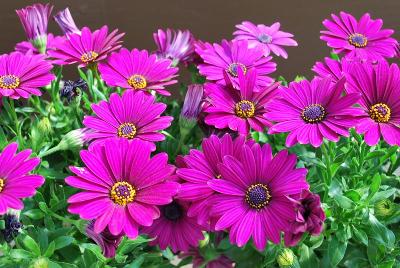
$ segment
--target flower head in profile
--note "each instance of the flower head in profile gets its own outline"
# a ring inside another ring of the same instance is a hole
[[[16,44],[14,50],[24,54],[44,54],[43,50],[42,52],[37,48],[30,42],[26,41],[23,41]],[[55,36],[51,33],[50,33],[48,34],[47,35],[47,40],[45,49],[46,55],[48,55],[48,51],[55,50],[57,45],[65,41],[65,37],[63,36]]]
[[[22,224],[19,219],[19,212],[17,213],[8,213],[3,216],[4,224],[4,229],[1,229],[0,232],[4,239],[7,243],[11,243],[18,235],[23,225]]]
[[[179,62],[185,63],[185,64],[191,61],[193,57],[194,53],[194,43],[195,41],[193,36],[189,30],[183,30],[185,31],[177,30],[177,31],[169,29],[165,30],[159,29],[157,33],[153,33],[153,37],[158,49],[156,52],[158,57],[164,59],[169,59],[173,62],[171,64],[174,66],[178,65]]]
[[[49,4],[35,4],[15,11],[16,12],[24,28],[27,37],[30,42],[43,54],[46,50],[48,21],[53,8],[53,6]]]
[[[96,233],[94,230],[94,222],[92,219],[87,225],[85,230],[88,237],[94,241],[101,249],[103,254],[106,258],[114,258],[117,249],[122,240],[123,236],[124,235],[114,235],[107,229],[109,228],[104,229],[101,233]]]
[[[73,18],[70,12],[69,8],[65,8],[65,9],[58,12],[54,17],[54,19],[61,29],[62,30],[64,34],[74,34],[72,33],[80,34],[81,32],[78,27],[77,27]]]
[[[361,114],[358,108],[351,108],[360,98],[360,93],[354,93],[343,96],[345,79],[343,78],[336,83],[332,83],[330,76],[323,79],[315,78],[310,82],[306,80],[290,83],[289,87],[280,87],[279,96],[268,104],[266,118],[277,123],[269,129],[269,134],[289,132],[286,141],[286,146],[292,146],[297,143],[304,144],[310,144],[315,147],[319,147],[322,143],[324,138],[336,142],[339,140],[339,135],[349,137],[349,129],[356,124],[356,116]]]
[[[196,45],[196,51],[205,62],[198,66],[200,74],[204,75],[210,81],[214,81],[218,84],[223,85],[227,85],[227,81],[224,75],[227,73],[235,88],[239,87],[239,69],[245,74],[251,69],[256,69],[258,75],[255,82],[255,90],[261,90],[270,85],[273,81],[273,79],[267,75],[276,70],[276,64],[270,61],[272,57],[264,57],[262,49],[258,48],[248,48],[248,40],[232,41],[223,40],[221,44],[207,44],[203,46]]]
[[[273,157],[270,145],[261,146],[257,143],[243,146],[239,157],[227,156],[223,157],[223,163],[218,165],[221,177],[208,181],[208,185],[215,191],[219,193],[213,199],[213,205],[210,213],[219,218],[214,229],[219,230],[229,229],[230,242],[240,247],[244,246],[252,236],[255,245],[258,250],[264,250],[268,240],[276,244],[280,243],[280,232],[288,230],[290,223],[295,217],[294,207],[287,196],[298,194],[304,189],[310,188],[305,178],[308,169],[302,168],[296,169],[297,159],[295,155],[291,155],[285,150],[279,152]]]
[[[362,115],[356,126],[357,133],[364,134],[364,138],[366,143],[371,146],[375,145],[379,142],[381,135],[389,145],[400,145],[400,72],[398,65],[394,64],[389,65],[386,61],[382,61],[375,65],[368,63],[355,63],[346,75],[347,79],[346,91],[350,93],[361,93],[361,98],[359,102],[361,109]]]
[[[92,131],[87,134],[87,138],[93,139],[93,143],[102,143],[109,138],[116,137],[127,139],[129,140],[135,138],[151,142],[153,148],[155,149],[153,142],[161,141],[165,138],[163,134],[158,132],[169,127],[173,118],[169,116],[160,116],[165,110],[167,106],[163,103],[157,103],[154,96],[146,94],[141,91],[126,90],[121,97],[116,93],[111,94],[109,102],[102,101],[97,104],[92,104],[92,108],[95,114],[94,116],[85,116],[83,124]]]
[[[330,76],[330,77],[334,83],[338,82],[342,77],[344,77],[350,64],[352,64],[346,58],[342,58],[340,61],[325,57],[324,62],[316,62],[312,69],[318,76],[319,77],[324,78]]]
[[[121,39],[125,33],[118,33],[118,29],[108,33],[108,26],[103,26],[103,27],[92,32],[89,28],[83,27],[80,34],[76,33],[68,34],[68,37],[61,43],[57,43],[54,50],[49,51],[49,55],[54,59],[54,63],[59,65],[76,64],[76,62],[80,66],[87,66],[103,60],[113,51],[118,50],[121,46]]]
[[[0,155],[0,215],[6,214],[8,207],[17,210],[23,210],[24,205],[21,199],[33,196],[36,192],[36,189],[40,187],[46,180],[40,175],[28,174],[38,166],[40,162],[40,158],[29,158],[31,154],[31,150],[25,150],[17,153],[17,143],[11,143],[4,148]]]
[[[273,125],[263,116],[266,112],[265,105],[275,96],[278,85],[277,82],[257,92],[255,90],[256,82],[258,77],[256,69],[251,69],[245,75],[242,70],[238,70],[238,76],[239,90],[234,89],[232,85],[224,86],[212,83],[205,84],[205,88],[210,104],[205,110],[207,114],[205,118],[205,123],[214,126],[219,129],[228,128],[241,134],[246,135],[253,129],[257,131],[263,131],[265,127]]]
[[[192,247],[189,251],[179,254],[180,258],[192,257],[192,260],[193,268],[233,268],[234,266],[234,262],[226,256],[222,254],[211,260],[206,260],[201,254],[198,249]]]
[[[153,90],[157,93],[162,95],[169,96],[170,92],[164,88],[165,86],[177,83],[173,78],[177,76],[178,69],[174,67],[171,67],[171,61],[167,59],[157,59],[156,54],[150,54],[145,50],[134,49],[130,51],[124,48],[118,52],[112,54],[106,62],[99,65],[99,70],[104,81],[110,86],[116,86],[128,89],[149,91],[147,90]]]
[[[298,46],[297,42],[292,38],[294,36],[291,34],[286,32],[280,31],[280,23],[276,22],[269,26],[261,24],[256,25],[249,21],[245,21],[240,24],[236,25],[237,30],[233,33],[235,36],[235,40],[247,40],[250,47],[260,47],[263,51],[265,56],[269,56],[271,52],[286,59],[288,56],[287,52],[283,48],[283,46]]]
[[[35,95],[39,96],[42,94],[39,88],[49,85],[55,76],[51,72],[52,66],[49,62],[45,60],[43,55],[25,55],[18,52],[14,52],[10,54],[4,54],[0,56],[0,95],[16,99],[23,98],[27,98],[31,95]]]
[[[172,202],[172,198],[178,191],[179,183],[165,181],[174,173],[174,167],[168,164],[168,157],[166,153],[159,153],[150,158],[151,146],[148,142],[137,139],[131,141],[126,139],[110,139],[101,144],[95,144],[88,149],[81,151],[80,155],[85,167],[81,168],[70,166],[70,170],[76,175],[65,178],[66,183],[71,186],[83,190],[67,199],[69,204],[68,211],[74,214],[79,214],[82,219],[95,221],[93,231],[99,234],[107,228],[112,235],[126,234],[131,239],[136,239],[139,226],[150,226],[156,218],[160,217],[160,212],[157,206],[164,205]]]
[[[192,84],[188,86],[188,88],[185,97],[179,120],[181,131],[190,131],[196,124],[200,113],[202,108],[203,94],[204,92],[203,85],[199,84]]]
[[[380,19],[373,20],[368,13],[364,14],[358,21],[350,14],[341,11],[339,16],[332,14],[332,21],[327,19],[323,21],[323,25],[328,29],[321,31],[321,40],[326,41],[328,46],[334,49],[334,52],[338,54],[343,53],[346,57],[351,59],[354,58],[361,60],[372,61],[380,60],[386,58],[390,58],[395,56],[395,48],[397,41],[391,37],[394,31],[390,29],[381,29],[384,22]]]
[[[159,245],[160,249],[164,250],[169,246],[173,252],[184,251],[188,251],[190,247],[197,247],[200,240],[204,239],[202,231],[204,228],[196,222],[196,218],[190,218],[187,214],[189,203],[176,199],[171,203],[160,207],[160,218],[156,219],[152,225],[148,227],[144,227],[140,230],[151,238],[156,238],[150,242],[150,245]]]

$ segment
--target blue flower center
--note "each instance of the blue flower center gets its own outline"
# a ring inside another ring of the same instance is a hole
[[[362,48],[366,46],[368,42],[368,41],[365,35],[357,33],[356,33],[349,35],[348,41],[350,44],[358,48]]]
[[[13,75],[4,75],[0,76],[0,88],[7,89],[13,89],[17,88],[20,84],[20,80],[17,76]]]
[[[234,77],[237,77],[238,75],[238,69],[241,68],[243,72],[243,74],[246,74],[247,70],[246,66],[244,64],[240,63],[231,63],[228,68],[227,70],[230,75]]]
[[[137,130],[135,125],[131,123],[124,123],[119,126],[117,135],[120,137],[123,137],[128,139],[132,139],[135,137]]]
[[[266,185],[262,184],[253,184],[247,189],[245,197],[246,202],[250,205],[250,207],[257,209],[261,209],[265,207],[269,202],[271,198],[271,197],[269,189]]]
[[[255,112],[255,104],[252,102],[247,100],[243,100],[235,104],[235,114],[240,117],[243,118],[249,118],[254,116]]]
[[[263,33],[261,34],[257,37],[260,42],[266,44],[268,44],[272,42],[272,37],[270,35]]]
[[[178,203],[174,201],[174,202],[162,207],[161,210],[163,216],[167,219],[171,221],[176,221],[180,219],[183,215],[183,209]]]
[[[370,118],[374,120],[375,122],[380,123],[386,123],[390,120],[391,116],[391,110],[387,104],[382,103],[378,103],[371,106],[369,112]]]
[[[326,116],[326,112],[324,108],[324,107],[319,104],[312,104],[303,109],[301,116],[304,121],[308,123],[317,123],[322,121]]]

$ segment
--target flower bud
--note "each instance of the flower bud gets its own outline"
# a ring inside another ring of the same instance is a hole
[[[36,259],[33,263],[31,267],[34,268],[47,268],[49,267],[49,263],[48,259],[43,257],[40,257]]]
[[[51,123],[48,117],[44,117],[39,121],[38,125],[38,129],[43,136],[45,136],[51,133],[52,132],[52,128]]]
[[[76,129],[71,131],[64,135],[62,139],[58,145],[57,144],[58,150],[72,150],[72,151],[81,149],[84,145],[85,144],[89,141],[86,135],[89,131],[87,128],[83,128],[79,129]]]
[[[80,34],[81,32],[76,25],[72,16],[70,12],[69,8],[65,8],[65,9],[58,12],[54,17],[54,19],[64,33],[65,34],[72,34],[77,33],[75,34]]]
[[[289,267],[293,265],[295,257],[291,249],[286,248],[282,250],[277,257],[277,262],[280,268],[281,267]]]
[[[386,217],[392,215],[392,214],[394,210],[394,205],[392,201],[388,199],[384,199],[382,200],[377,202],[374,206],[375,215],[379,217]]]
[[[187,135],[193,127],[197,124],[197,120],[201,109],[201,104],[203,96],[203,86],[199,84],[193,84],[188,86],[188,89],[185,98],[179,121],[180,128],[181,132],[181,135]]]

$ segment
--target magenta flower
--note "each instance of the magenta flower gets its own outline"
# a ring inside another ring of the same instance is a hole
[[[356,126],[357,133],[361,134],[365,134],[364,138],[366,143],[371,146],[375,145],[379,142],[381,134],[386,142],[391,145],[400,145],[400,73],[398,65],[394,64],[389,65],[386,61],[382,61],[375,66],[369,63],[358,63],[354,64],[352,69],[347,74],[347,85],[346,90],[350,93],[361,93],[361,97],[360,102],[362,115]]]
[[[73,18],[70,12],[69,8],[65,8],[65,9],[60,11],[53,17],[56,22],[59,26],[65,35],[70,34],[81,34],[81,32],[78,27],[77,27]]]
[[[240,247],[245,245],[251,236],[257,249],[261,250],[265,248],[267,239],[276,244],[280,242],[280,232],[288,230],[291,222],[295,217],[294,205],[286,196],[298,194],[304,189],[310,188],[305,178],[308,169],[302,168],[296,169],[296,156],[288,154],[286,150],[280,152],[273,157],[270,145],[261,146],[256,143],[252,146],[244,145],[239,157],[225,156],[222,163],[218,167],[222,178],[208,181],[208,185],[215,191],[220,193],[213,198],[213,206],[210,213],[219,218],[215,226],[216,230],[229,229],[230,242]]]
[[[121,97],[116,93],[111,94],[109,102],[102,101],[97,104],[92,104],[92,108],[96,116],[85,116],[83,124],[92,131],[87,134],[87,139],[93,139],[95,143],[102,143],[106,140],[113,137],[117,137],[129,139],[137,138],[143,140],[152,142],[152,147],[155,149],[153,142],[164,140],[164,135],[158,132],[169,127],[174,117],[168,116],[161,116],[167,106],[163,103],[157,103],[154,96],[146,94],[141,91],[126,90]]]
[[[191,61],[193,57],[194,53],[194,43],[195,41],[193,36],[189,30],[182,31],[180,30],[175,31],[170,29],[165,30],[159,29],[157,33],[153,33],[153,37],[158,49],[156,53],[159,58],[165,59],[169,59],[172,61],[172,65],[175,66],[180,62],[185,63],[185,64]]]
[[[122,235],[115,235],[111,234],[109,230],[107,228],[105,229],[100,233],[96,233],[94,230],[94,221],[90,221],[87,225],[85,230],[88,237],[92,239],[101,249],[103,254],[106,258],[114,258],[116,253],[116,251],[123,237]]]
[[[9,97],[15,99],[24,98],[28,98],[31,94],[39,96],[42,94],[39,88],[49,85],[54,78],[54,76],[51,72],[52,68],[51,64],[44,60],[43,55],[25,55],[18,52],[14,52],[10,54],[4,54],[0,56],[0,95]]]
[[[37,48],[31,43],[27,41],[23,41],[18,43],[17,43],[15,47],[15,51],[20,52],[24,54],[30,53],[35,54],[44,54],[40,52],[38,48]],[[49,33],[47,36],[47,41],[45,50],[47,55],[49,50],[55,50],[57,46],[65,41],[65,37],[63,36],[54,36],[53,34]]]
[[[157,60],[157,56],[153,54],[150,55],[146,50],[142,50],[134,49],[130,51],[124,48],[117,53],[113,53],[109,58],[107,62],[99,64],[99,69],[101,76],[109,86],[117,86],[128,89],[141,90],[154,90],[156,93],[167,96],[171,94],[164,87],[168,85],[174,84],[178,81],[172,79],[177,76],[178,69],[171,66],[171,61],[166,59]]]
[[[28,174],[40,164],[40,158],[29,158],[31,154],[31,150],[26,150],[16,153],[18,147],[17,143],[11,143],[4,148],[0,155],[0,215],[6,214],[8,207],[17,210],[23,210],[24,205],[21,199],[31,197],[36,194],[36,189],[40,187],[46,181],[43,177],[39,175]]]
[[[76,175],[65,178],[66,183],[70,186],[84,190],[82,192],[75,194],[68,199],[69,206],[68,211],[74,214],[79,214],[82,219],[89,220],[95,220],[94,227],[94,232],[100,234],[107,226],[112,235],[126,234],[131,239],[137,238],[139,226],[149,226],[161,215],[157,206],[169,204],[179,188],[179,183],[165,181],[174,173],[174,167],[167,164],[168,158],[167,153],[161,153],[150,158],[151,148],[150,143],[137,139],[131,141],[124,139],[109,139],[102,144],[95,144],[87,150],[80,151],[81,158],[86,168],[70,167],[70,170]]]
[[[205,118],[205,123],[214,126],[219,129],[228,128],[241,134],[247,135],[251,128],[257,131],[263,131],[265,127],[273,125],[263,116],[266,112],[265,106],[275,95],[278,84],[275,83],[266,88],[262,89],[258,92],[253,91],[257,80],[257,74],[255,69],[248,71],[246,75],[239,69],[238,76],[239,90],[234,89],[233,86],[225,86],[209,83],[204,86],[211,105],[205,111],[207,114]]]
[[[198,224],[196,222],[195,218],[188,217],[187,212],[189,204],[176,199],[171,203],[160,207],[161,214],[159,218],[154,221],[153,225],[141,229],[143,233],[148,234],[150,238],[156,238],[150,242],[150,245],[159,245],[160,249],[164,250],[169,246],[173,252],[184,251],[188,251],[191,246],[197,247],[200,240],[204,239],[202,231],[204,228]]]
[[[196,44],[196,51],[205,62],[198,66],[200,74],[204,75],[210,81],[214,81],[221,85],[227,85],[225,77],[225,73],[227,72],[235,87],[239,86],[238,75],[238,71],[240,68],[245,75],[250,69],[257,69],[256,90],[260,90],[270,85],[273,81],[273,79],[267,75],[275,71],[276,69],[276,64],[270,61],[273,57],[263,57],[263,51],[259,48],[249,48],[247,40],[235,41],[230,41],[223,40],[221,44],[212,44],[214,45],[207,44],[201,47]]]
[[[198,249],[193,248],[186,252],[185,252],[179,255],[181,258],[192,257],[192,260],[193,268],[233,268],[234,266],[234,262],[230,259],[224,255],[222,254],[215,258],[215,259],[207,261],[205,259],[200,253]]]
[[[296,212],[296,216],[295,220],[291,223],[291,227],[285,234],[285,246],[295,246],[301,239],[304,233],[308,232],[312,235],[317,236],[322,232],[323,228],[323,224],[325,220],[325,214],[321,206],[320,198],[318,194],[314,194],[307,190],[303,190],[297,198],[292,200],[294,201]]]
[[[212,134],[209,138],[203,139],[202,146],[202,151],[192,149],[189,155],[184,156],[183,161],[185,165],[177,170],[177,175],[186,182],[183,182],[177,196],[179,199],[191,202],[191,205],[188,211],[188,215],[191,217],[197,217],[198,223],[204,225],[210,220],[209,211],[212,204],[210,201],[216,192],[207,185],[208,181],[222,177],[217,166],[222,163],[224,157],[228,155],[237,156],[239,155],[241,147],[245,144],[245,139],[242,135],[233,140],[229,134],[225,134],[221,139]]]
[[[389,37],[395,32],[390,29],[382,29],[383,22],[381,19],[373,20],[368,13],[363,15],[358,22],[352,15],[341,11],[339,17],[333,14],[331,14],[333,21],[325,19],[322,24],[328,29],[321,32],[321,40],[326,41],[328,46],[333,48],[335,53],[343,53],[350,59],[355,58],[363,60],[380,60],[386,58],[390,58],[395,56],[395,46],[397,43],[396,39]]]
[[[294,36],[291,34],[286,32],[280,31],[280,24],[278,21],[270,26],[268,26],[261,24],[256,25],[249,21],[245,21],[240,24],[236,25],[237,30],[233,33],[235,36],[235,40],[248,40],[249,47],[260,47],[263,51],[265,56],[269,56],[271,52],[278,56],[281,56],[286,59],[288,56],[287,52],[283,48],[283,46],[298,46],[297,42],[292,38]]]
[[[96,63],[104,59],[113,51],[118,50],[121,46],[121,39],[125,33],[118,33],[118,29],[108,34],[108,26],[104,26],[100,29],[96,30],[93,33],[88,27],[83,27],[80,34],[69,34],[67,39],[63,42],[56,45],[55,50],[49,51],[49,55],[54,59],[54,64],[64,65],[77,63],[81,66],[85,66]]]
[[[341,78],[345,76],[345,72],[347,72],[348,67],[350,63],[349,62],[346,58],[342,58],[341,61],[336,60],[326,57],[325,56],[324,62],[316,62],[312,69],[319,77],[324,78],[330,76],[330,77],[334,83],[338,82]]]
[[[180,128],[181,126],[181,131],[190,131],[196,124],[203,105],[203,96],[204,90],[202,84],[192,84],[188,86],[188,88],[185,97],[179,120]]]
[[[290,132],[286,140],[286,146],[292,146],[297,143],[304,144],[310,144],[315,147],[319,147],[323,143],[323,138],[336,142],[339,140],[339,135],[349,137],[348,129],[352,127],[356,124],[356,116],[361,114],[358,108],[351,108],[360,97],[360,93],[347,94],[346,96],[342,96],[345,80],[344,78],[333,84],[329,76],[323,79],[315,78],[310,82],[306,80],[290,83],[289,88],[281,87],[279,97],[275,99],[267,105],[268,112],[265,117],[277,123],[269,129],[269,134],[286,132]]]

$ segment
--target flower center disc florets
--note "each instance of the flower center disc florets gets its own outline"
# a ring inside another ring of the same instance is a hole
[[[261,43],[268,44],[272,42],[272,37],[270,35],[263,33],[259,35],[258,38],[258,39]]]
[[[322,105],[318,104],[313,104],[304,108],[301,114],[302,119],[306,122],[309,123],[316,123],[320,122],[326,117],[326,113],[325,109]]]
[[[249,118],[254,116],[255,112],[255,106],[253,102],[247,100],[243,100],[235,104],[235,111],[236,115],[242,118]]]
[[[86,63],[93,62],[97,59],[98,55],[99,54],[93,51],[89,51],[89,52],[82,54],[81,59],[82,62]]]
[[[0,76],[0,88],[7,89],[14,89],[18,87],[20,83],[20,79],[17,76],[13,75],[4,75]]]
[[[132,75],[128,80],[128,84],[135,89],[142,89],[146,88],[147,84],[147,82],[144,76],[136,74],[134,75]]]
[[[123,137],[128,139],[132,139],[135,137],[137,130],[135,125],[131,123],[124,123],[120,125],[118,129],[118,135],[119,137]]]
[[[387,105],[383,103],[378,103],[376,104],[371,106],[369,113],[370,118],[374,120],[375,122],[380,123],[386,123],[390,120],[391,114],[391,110],[388,105]]]
[[[366,46],[368,42],[367,37],[362,34],[356,33],[349,35],[348,41],[350,44],[358,48],[361,48],[366,47]]]
[[[3,181],[5,180],[0,178],[0,194],[4,188],[5,182]]]
[[[253,184],[247,189],[245,197],[246,202],[250,205],[250,207],[257,209],[261,209],[265,207],[269,202],[271,198],[271,197],[269,189],[266,185],[262,184]]]
[[[172,202],[172,203],[162,207],[161,209],[163,216],[167,219],[172,221],[176,221],[181,218],[183,214],[183,210],[181,206],[176,202]]]
[[[124,206],[133,201],[135,196],[136,196],[136,191],[134,187],[130,184],[127,182],[124,181],[120,182],[116,182],[113,186],[110,192],[110,196],[114,203],[118,204],[119,205]]]
[[[246,66],[244,64],[240,63],[231,63],[228,68],[227,70],[230,75],[234,77],[238,77],[238,68],[241,68],[244,75],[245,73],[246,75],[247,70]]]

